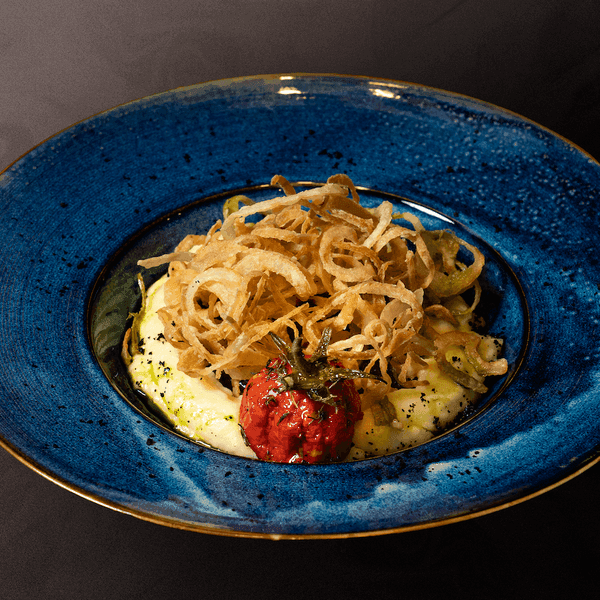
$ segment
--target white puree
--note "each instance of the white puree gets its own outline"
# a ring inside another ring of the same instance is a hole
[[[146,309],[140,325],[140,338],[143,342],[144,353],[135,353],[129,371],[135,386],[145,394],[169,421],[177,431],[189,438],[202,441],[231,454],[255,458],[254,452],[245,445],[238,426],[238,419],[240,400],[234,398],[229,391],[213,378],[193,378],[177,370],[178,352],[162,335],[163,327],[156,311],[164,305],[163,284],[165,279],[161,279],[148,289]]]
[[[144,353],[135,353],[129,369],[134,385],[144,393],[164,415],[178,432],[191,439],[203,441],[228,453],[248,457],[255,457],[254,452],[245,445],[238,426],[239,400],[233,397],[229,391],[213,378],[193,378],[177,370],[178,351],[166,341],[162,334],[163,327],[156,311],[164,305],[163,289],[164,277],[148,289],[146,310],[140,325],[140,338],[143,342]],[[439,370],[434,359],[429,359],[430,368],[422,372],[420,379],[429,381],[415,388],[401,389],[388,394],[388,399],[395,407],[397,418],[391,425],[375,426],[372,409],[363,407],[364,418],[356,424],[353,448],[348,460],[356,460],[368,455],[382,455],[425,442],[435,436],[478,397],[475,393],[460,386]],[[485,360],[495,360],[496,345],[481,343]],[[461,349],[451,353],[461,358]],[[470,370],[465,359],[462,363],[466,371]]]

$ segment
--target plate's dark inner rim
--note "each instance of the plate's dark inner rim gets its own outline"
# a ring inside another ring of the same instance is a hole
[[[169,211],[146,225],[127,240],[102,268],[91,289],[87,302],[86,318],[88,343],[101,370],[116,392],[140,415],[168,433],[186,441],[217,452],[225,453],[203,441],[190,439],[177,431],[151,404],[141,392],[134,390],[121,359],[121,345],[129,317],[124,321],[118,343],[102,355],[94,341],[94,321],[98,298],[110,278],[110,271],[130,252],[132,248],[152,231],[171,219],[184,217],[185,213],[210,203],[221,203],[234,195],[250,195],[254,192],[271,190],[275,193],[281,193],[281,189],[270,184],[259,184],[225,191],[192,201],[178,208]],[[477,403],[474,409],[458,417],[454,424],[432,438],[437,439],[450,434],[460,427],[478,417],[498,399],[516,376],[527,354],[530,338],[530,314],[524,290],[516,274],[500,253],[460,222],[436,209],[394,193],[356,185],[356,190],[361,194],[389,200],[396,205],[405,204],[408,210],[416,209],[466,232],[477,241],[477,247],[486,251],[503,270],[518,294],[523,315],[522,341],[517,357],[510,363],[507,374],[500,377],[488,377],[488,383],[492,381],[490,389]],[[147,288],[166,273],[167,265],[147,270],[140,268]],[[135,301],[127,307],[127,315],[137,311],[141,303],[141,294],[136,283],[135,287]],[[290,182],[292,186],[304,188],[322,186],[322,182],[298,181]],[[373,456],[361,460],[379,460],[383,456]],[[395,455],[412,449],[406,448],[390,454]],[[485,267],[481,279],[485,282]],[[181,240],[173,240],[173,247]]]

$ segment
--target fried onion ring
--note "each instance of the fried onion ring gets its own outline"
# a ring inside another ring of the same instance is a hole
[[[276,175],[270,183],[285,194],[259,203],[236,196],[227,206],[223,222],[217,221],[205,235],[187,235],[173,252],[138,262],[144,268],[170,264],[164,290],[166,306],[158,311],[167,341],[180,351],[178,369],[193,377],[229,375],[235,393],[241,381],[260,368],[276,351],[268,333],[272,332],[287,340],[302,333],[309,353],[315,351],[325,327],[333,330],[329,354],[347,367],[380,372],[386,383],[364,382],[363,389],[381,394],[392,385],[391,372],[400,386],[411,387],[427,358],[435,357],[441,367],[467,387],[482,390],[484,376],[506,373],[506,360],[485,361],[477,350],[481,335],[459,331],[440,334],[429,323],[432,317],[456,325],[464,313],[467,319],[479,301],[481,289],[477,280],[485,263],[481,251],[448,231],[427,231],[417,217],[408,213],[394,214],[392,203],[385,201],[373,209],[362,205],[357,189],[347,175],[333,175],[326,184],[298,192],[284,177]],[[451,345],[462,348],[474,372],[473,376],[453,368],[444,356]],[[474,257],[468,267],[457,258],[462,247]],[[474,300],[459,303],[461,293],[474,287]]]

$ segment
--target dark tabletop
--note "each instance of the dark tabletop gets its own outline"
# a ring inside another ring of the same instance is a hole
[[[410,0],[210,0],[140,1],[10,0],[0,3],[0,170],[54,133],[89,115],[145,95],[207,80],[256,74],[291,72],[336,73],[400,79],[476,97],[514,111],[549,128],[600,159],[600,4],[595,0],[433,0],[418,2]],[[342,540],[272,541],[211,536],[161,527],[99,506],[49,482],[0,449],[0,599],[29,599],[242,598],[263,600],[293,598],[432,598],[441,596],[481,599],[578,597],[596,577],[589,559],[598,559],[599,468],[595,466],[554,489],[518,505],[485,516],[442,527],[392,535]]]

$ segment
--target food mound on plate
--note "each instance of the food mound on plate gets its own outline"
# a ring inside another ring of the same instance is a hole
[[[335,174],[324,185],[299,192],[284,178],[276,175],[271,183],[284,191],[282,196],[256,203],[241,195],[226,201],[222,216],[205,235],[188,235],[172,253],[138,262],[145,269],[168,264],[168,272],[146,291],[141,280],[143,303],[124,339],[123,352],[133,383],[181,434],[230,453],[280,462],[312,462],[354,460],[391,453],[429,440],[449,426],[486,391],[485,377],[506,374],[507,360],[498,357],[503,341],[473,331],[479,323],[475,313],[482,291],[478,280],[485,263],[480,251],[448,230],[428,231],[413,213],[396,213],[388,200],[373,208],[364,207],[350,178]]]

